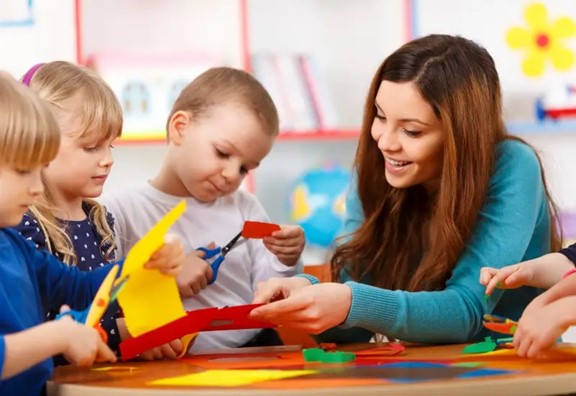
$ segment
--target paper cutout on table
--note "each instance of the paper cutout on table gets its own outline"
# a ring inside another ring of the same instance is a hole
[[[242,231],[242,236],[245,238],[255,238],[253,239],[268,237],[266,236],[271,236],[272,233],[281,229],[280,225],[269,223],[250,221],[245,221]]]
[[[497,347],[497,343],[490,337],[485,337],[484,341],[468,345],[463,349],[463,354],[481,354],[490,352],[494,351]]]
[[[278,345],[276,346],[267,346],[245,347],[222,348],[214,349],[209,349],[200,351],[194,353],[194,356],[213,355],[245,355],[243,356],[254,354],[273,354],[280,353],[302,351],[302,345]]]
[[[137,367],[132,366],[116,365],[118,366],[114,366],[96,367],[91,369],[92,371],[113,372],[131,372],[138,369],[137,368]]]
[[[155,251],[162,246],[167,231],[178,218],[186,211],[186,201],[181,201],[154,226],[129,251],[123,266],[121,277],[129,275],[129,279],[118,299],[124,313],[127,328],[130,334],[134,337],[171,322],[186,315],[178,290],[175,278],[164,274],[156,270],[143,269],[144,265]]]
[[[406,383],[410,383],[434,380],[456,378],[479,377],[513,374],[515,371],[507,370],[498,370],[488,369],[458,365],[412,361],[406,361],[402,362],[386,364],[377,367],[381,372],[381,377],[393,382]]]
[[[499,338],[495,339],[488,335],[482,342],[477,343],[468,345],[464,348],[463,353],[466,354],[483,354],[494,351],[498,348],[513,348],[512,341],[513,343],[513,337],[507,337]]]
[[[335,363],[346,363],[354,361],[356,359],[356,355],[352,352],[338,351],[325,351],[321,348],[310,348],[302,350],[302,354],[305,362]]]
[[[382,346],[359,351],[355,351],[356,357],[365,357],[376,356],[374,357],[383,356],[395,356],[400,354],[404,352],[405,348],[402,344],[396,343],[389,343],[386,345]]]
[[[483,326],[488,329],[495,332],[508,335],[512,335],[515,333],[518,323],[515,321],[505,317],[493,314],[483,314]]]
[[[122,360],[126,361],[149,349],[156,347],[176,339],[180,339],[185,336],[190,334],[192,335],[204,331],[230,330],[264,328],[271,328],[276,326],[272,323],[255,320],[249,318],[249,313],[255,308],[263,304],[251,304],[233,307],[215,308],[209,308],[196,310],[187,312],[184,316],[162,326],[151,330],[136,337],[124,340],[120,345]]]
[[[149,384],[156,385],[185,386],[205,386],[232,387],[246,385],[261,382],[303,376],[318,373],[314,370],[208,370],[203,372],[151,381]]]

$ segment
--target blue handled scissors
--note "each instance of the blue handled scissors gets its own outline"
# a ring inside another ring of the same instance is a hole
[[[217,277],[218,271],[220,266],[228,252],[234,247],[242,235],[242,232],[240,232],[229,242],[223,247],[218,247],[211,249],[204,247],[197,248],[196,250],[206,253],[204,258],[210,265],[213,273],[212,278],[208,284],[214,283]],[[212,262],[210,263],[210,259]]]
[[[99,323],[110,303],[116,300],[118,295],[125,285],[130,275],[128,275],[120,279],[115,279],[119,267],[115,265],[102,283],[91,305],[81,311],[75,310],[71,310],[58,314],[54,319],[59,319],[65,316],[69,316],[75,321],[95,328],[100,334],[103,341],[107,343],[107,334],[102,328]]]

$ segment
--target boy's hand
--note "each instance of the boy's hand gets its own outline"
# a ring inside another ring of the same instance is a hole
[[[213,274],[211,266],[203,259],[204,255],[204,252],[198,251],[194,251],[186,255],[182,272],[176,277],[176,280],[180,294],[184,298],[189,298],[199,294],[201,290],[205,289],[212,278]]]
[[[144,268],[151,269],[157,269],[161,272],[167,275],[176,276],[181,272],[185,258],[184,249],[180,240],[175,234],[167,234],[163,245],[157,251],[152,254],[149,261],[145,264]]]
[[[152,349],[146,351],[139,355],[141,359],[149,361],[153,360],[170,359],[175,359],[179,356],[183,349],[182,341],[179,338],[168,343]]]
[[[480,278],[480,283],[486,286],[486,294],[491,295],[495,288],[506,289],[512,289],[531,284],[534,278],[534,272],[532,266],[523,263],[522,265],[516,264],[497,269],[489,267],[485,267],[481,269]]]
[[[74,321],[70,316],[64,316],[56,321],[59,327],[58,334],[62,337],[63,343],[62,353],[71,364],[82,367],[86,367],[91,365],[95,362],[116,362],[116,356],[103,341],[99,332],[95,329]],[[62,306],[61,313],[70,309],[66,306]]]
[[[294,266],[298,261],[304,249],[305,243],[305,236],[302,227],[295,225],[282,225],[280,230],[272,232],[272,235],[263,239],[264,244],[269,251],[276,255],[280,262],[288,266]]]

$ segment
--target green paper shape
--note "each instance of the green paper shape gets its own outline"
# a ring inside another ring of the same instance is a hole
[[[349,362],[354,361],[356,357],[354,353],[348,352],[343,352],[337,351],[335,352],[325,352],[323,357],[321,358],[321,362],[326,363],[345,363]]]
[[[461,363],[456,363],[452,364],[452,366],[461,367],[479,367],[483,366],[483,363],[479,362],[459,362]]]
[[[490,337],[486,337],[484,341],[466,346],[463,351],[463,353],[468,354],[478,354],[490,352],[494,351],[497,347],[497,343]]]
[[[322,357],[324,356],[325,352],[323,349],[319,348],[309,348],[307,349],[303,349],[302,353],[305,362],[317,362],[321,361]]]
[[[320,348],[309,348],[302,351],[305,362],[311,362],[334,363],[344,363],[354,361],[356,357],[354,353],[350,352],[335,351],[333,352],[327,352]]]

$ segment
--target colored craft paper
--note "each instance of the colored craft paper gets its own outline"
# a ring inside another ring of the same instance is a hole
[[[153,381],[149,384],[158,385],[183,386],[207,386],[232,387],[246,385],[261,382],[303,376],[318,373],[314,370],[208,370],[203,372],[168,378]]]
[[[488,353],[494,351],[497,347],[497,343],[490,337],[485,337],[484,341],[477,343],[468,345],[464,348],[463,353],[468,354],[477,354]]]
[[[85,322],[87,326],[92,327],[96,326],[100,321],[109,305],[111,290],[115,279],[119,269],[119,265],[116,264],[112,267],[99,288],[92,303]]]
[[[113,372],[130,372],[134,370],[137,370],[137,368],[132,366],[107,366],[103,367],[100,367],[92,368],[92,371]]]
[[[271,235],[273,232],[281,229],[280,225],[269,223],[249,221],[245,221],[242,231],[242,236],[245,238],[263,238]]]
[[[183,357],[188,351],[196,339],[198,335],[198,333],[192,333],[194,334],[189,334],[184,336],[180,338],[183,348],[179,355],[177,357],[178,359]]]
[[[405,347],[403,345],[396,343],[390,343],[390,344],[383,346],[364,350],[360,351],[355,351],[355,355],[358,357],[379,356],[394,356],[402,353],[405,351]]]
[[[142,238],[132,248],[129,252],[124,263],[121,277],[129,275],[130,277],[118,299],[124,313],[126,324],[129,332],[134,337],[185,316],[186,313],[182,304],[175,279],[156,270],[143,269],[144,265],[155,251],[162,246],[167,231],[178,218],[183,214],[186,209],[185,201],[181,201]]]
[[[260,321],[249,318],[249,314],[252,309],[262,304],[251,304],[241,306],[218,308],[209,308],[191,311],[171,322],[153,329],[138,336],[126,339],[120,345],[120,349],[123,361],[128,360],[145,351],[176,339],[180,338],[187,349],[195,338],[196,333],[203,331],[228,330],[260,328],[265,328],[274,327],[274,324]]]

